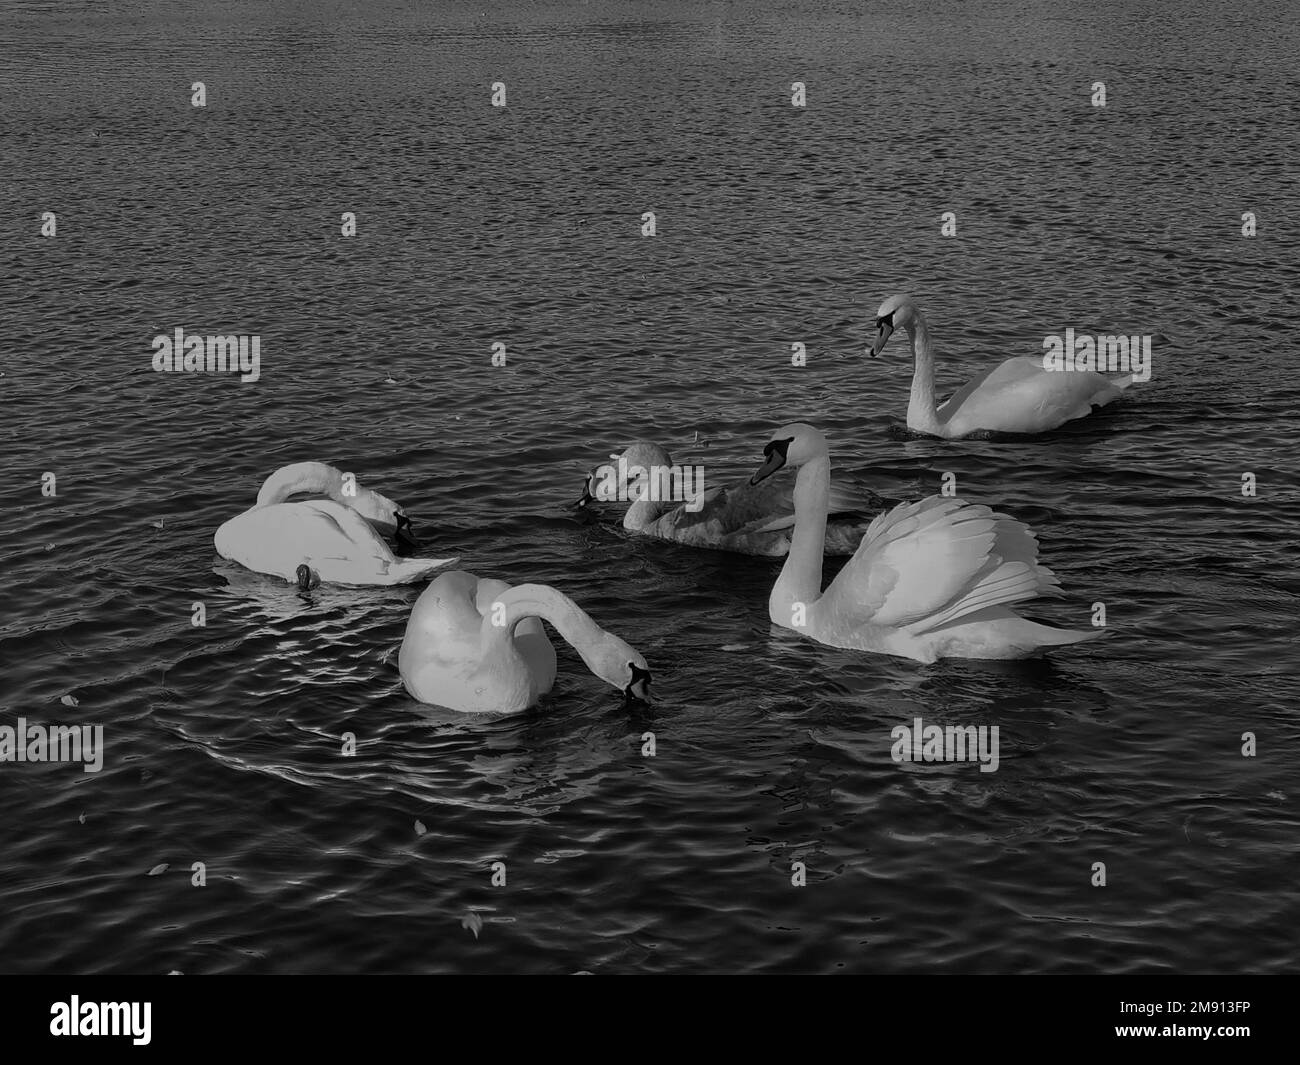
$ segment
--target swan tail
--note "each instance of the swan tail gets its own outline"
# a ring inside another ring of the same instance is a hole
[[[414,583],[432,575],[439,570],[459,562],[459,557],[442,559],[397,559],[386,566],[385,579],[380,583],[389,584],[403,584]]]
[[[1058,628],[1019,617],[1020,627],[1028,631],[1039,647],[1058,646],[1065,646],[1095,641],[1109,636],[1109,632],[1104,629],[1078,630]]]
[[[1017,657],[1054,647],[1070,646],[1106,638],[1110,634],[1104,629],[1081,630],[1060,628],[1033,621],[1013,614],[1008,620],[997,627],[1010,642],[1011,649]]]
[[[931,652],[939,657],[958,657],[992,660],[1023,659],[1052,648],[1089,642],[1107,637],[1109,633],[1105,629],[1079,630],[1058,628],[1024,618],[1005,608],[991,608],[966,617],[955,625],[929,635]]]

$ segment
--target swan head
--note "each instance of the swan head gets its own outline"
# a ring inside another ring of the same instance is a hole
[[[876,313],[876,335],[870,350],[871,357],[878,356],[893,332],[899,328],[907,328],[915,318],[915,304],[908,295],[895,295],[888,298],[881,304]]]
[[[628,472],[638,467],[648,471],[656,466],[666,468],[673,466],[668,452],[658,445],[648,441],[641,440],[633,443],[621,453],[611,453],[609,462],[594,468],[587,474],[581,496],[576,505],[581,509],[594,501],[608,501],[628,498]]]
[[[648,700],[652,674],[644,657],[618,636],[606,632],[596,644],[584,653],[580,651],[589,668],[598,677],[621,691],[627,699]]]
[[[345,497],[344,501],[383,534],[391,534],[397,543],[398,554],[408,556],[419,549],[420,543],[414,531],[413,522],[402,506],[382,494],[369,489],[358,488],[356,496]]]
[[[362,488],[358,484],[355,495],[343,497],[340,501],[350,506],[370,523],[386,530],[395,527],[399,530],[411,524],[403,508],[396,502],[378,492]]]
[[[750,479],[750,485],[756,485],[783,467],[797,467],[818,458],[827,456],[829,451],[826,439],[818,429],[803,423],[793,423],[775,430],[763,450],[764,462]]]

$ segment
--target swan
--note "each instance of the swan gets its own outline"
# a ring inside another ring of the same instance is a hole
[[[907,415],[907,428],[917,432],[948,439],[991,433],[1033,434],[1049,431],[1119,397],[1134,380],[1133,374],[1114,376],[1088,371],[1057,372],[1044,369],[1041,356],[1017,356],[1007,360],[973,379],[944,402],[936,407],[934,383],[934,352],[926,321],[917,304],[907,295],[895,295],[882,302],[877,312],[877,334],[869,353],[877,357],[894,331],[904,327],[912,345],[915,367]]]
[[[942,657],[1009,659],[1026,657],[1041,649],[1099,638],[1104,630],[1084,631],[1058,629],[1024,619],[1009,605],[1042,595],[1061,595],[1055,575],[1037,560],[1037,538],[1026,525],[985,507],[938,495],[899,505],[873,520],[859,549],[823,592],[821,543],[826,523],[830,460],[826,438],[812,426],[796,423],[777,429],[764,449],[765,462],[751,479],[759,483],[783,466],[798,467],[794,496],[796,516],[792,547],[769,597],[769,616],[774,623],[832,646],[896,655],[928,663]]]
[[[617,479],[618,499],[635,498],[622,519],[625,531],[670,540],[686,545],[770,557],[783,557],[788,553],[794,520],[793,485],[787,478],[756,487],[746,483],[703,490],[702,504],[695,512],[678,500],[650,498],[648,484],[635,473],[629,478],[626,473],[638,467],[647,471],[672,469],[672,459],[662,447],[644,440],[635,442],[620,454],[612,454],[611,481]],[[867,528],[870,517],[884,510],[884,501],[871,491],[840,479],[831,480],[830,513],[836,518],[827,525],[825,553],[834,556],[852,555]],[[582,508],[594,501],[593,486],[602,500],[607,495],[597,475],[600,468],[588,475],[577,505]]]
[[[391,533],[406,547],[415,545],[411,522],[404,510],[390,499],[348,480],[340,470],[320,462],[305,462],[283,466],[264,481],[253,507],[220,525],[213,538],[217,553],[252,570],[294,581],[304,592],[323,581],[351,585],[391,585],[415,582],[459,559],[398,559],[375,530]],[[331,498],[286,502],[290,496],[308,493],[325,494]]]
[[[593,674],[632,698],[647,699],[651,675],[644,658],[620,638],[601,629],[574,601],[546,584],[509,585],[504,581],[480,578],[466,571],[448,571],[438,576],[422,593],[412,609],[399,653],[399,671],[407,691],[417,700],[464,712],[515,713],[531,707],[553,687],[557,671],[555,650],[541,622],[546,620],[575,648]]]

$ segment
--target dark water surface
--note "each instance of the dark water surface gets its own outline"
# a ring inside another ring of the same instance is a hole
[[[1300,944],[1300,723],[1296,715],[1298,306],[1300,16],[1292,3],[683,3],[140,2],[111,5],[8,0],[0,17],[3,462],[0,567],[3,722],[103,724],[105,768],[0,763],[0,970],[114,972],[1278,971],[1295,967]],[[754,469],[770,428],[798,418],[827,431],[838,463],[896,499],[932,493],[949,470],[964,495],[1030,522],[1067,595],[1030,613],[1085,628],[1094,602],[1106,604],[1111,639],[1037,663],[917,663],[829,649],[770,628],[765,609],[774,563],[635,540],[572,515],[583,469],[640,435],[707,465],[712,483]],[[322,590],[311,600],[217,561],[210,536],[282,462],[329,460],[406,504],[434,555],[458,554],[477,574],[554,583],[645,654],[656,671],[656,704],[630,712],[563,646],[557,692],[517,719],[472,719],[418,705],[402,691],[393,655],[418,589]],[[889,430],[905,413],[910,367],[900,338],[877,361],[861,357],[876,305],[898,290],[918,298],[936,331],[942,391],[1062,330],[1154,334],[1154,377],[1106,412],[1029,443],[900,441]],[[261,380],[152,372],[150,338],[176,329],[262,335]],[[930,723],[1000,726],[1001,767],[895,765],[888,732],[918,715]],[[808,83],[808,108],[789,106],[794,80]],[[358,236],[339,236],[341,212],[357,212]],[[491,82],[506,82],[508,107],[490,107]],[[206,82],[207,108],[190,107],[191,82]],[[1259,236],[1241,237],[1242,212],[1258,213]],[[639,236],[645,210],[658,213],[658,237]],[[940,238],[940,213],[952,210],[959,236]],[[507,863],[507,887],[489,885],[491,862]],[[45,210],[57,213],[57,238],[38,235]],[[57,473],[58,497],[41,497],[42,472]],[[490,365],[492,342],[507,343],[508,367]],[[807,368],[789,366],[794,341],[807,344]],[[1090,106],[1092,82],[1106,82],[1108,106]]]

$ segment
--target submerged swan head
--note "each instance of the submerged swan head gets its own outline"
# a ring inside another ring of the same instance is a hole
[[[881,304],[876,313],[876,336],[869,352],[873,357],[878,356],[893,332],[899,328],[905,328],[913,322],[917,314],[915,302],[909,296],[900,294],[889,297]]]
[[[756,485],[785,466],[796,467],[828,454],[828,445],[825,437],[818,429],[804,423],[793,423],[775,430],[763,450],[765,461],[751,478],[750,485]]]

